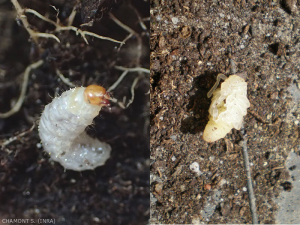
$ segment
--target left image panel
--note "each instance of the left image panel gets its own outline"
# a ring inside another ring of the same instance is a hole
[[[149,129],[150,98],[149,63],[150,1],[78,0],[47,1],[29,0],[0,0],[0,188],[0,224],[31,224],[35,223],[56,224],[148,224],[150,211],[149,186],[149,154],[150,150]]]

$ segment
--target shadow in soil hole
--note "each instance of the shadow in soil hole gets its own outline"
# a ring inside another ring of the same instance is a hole
[[[215,78],[218,73],[214,72],[206,72],[194,79],[194,87],[188,94],[190,95],[189,104],[187,107],[189,112],[194,115],[184,119],[181,124],[182,124],[180,130],[184,133],[188,133],[195,134],[201,132],[203,132],[206,125],[208,121],[208,115],[209,115],[208,111],[211,101],[207,96],[208,92],[214,84],[216,80]]]

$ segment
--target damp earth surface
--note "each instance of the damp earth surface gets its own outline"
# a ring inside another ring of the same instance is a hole
[[[300,31],[299,2],[295,1],[176,1],[160,1],[152,0],[150,4],[151,27],[150,50],[150,66],[151,70],[150,81],[151,98],[150,115],[150,139],[151,153],[150,157],[151,223],[155,224],[244,223],[252,223],[241,141],[246,138],[254,189],[258,219],[260,223],[278,223],[276,217],[279,207],[275,200],[284,192],[290,192],[295,184],[295,179],[288,173],[297,167],[286,167],[285,162],[291,152],[299,156],[300,152],[299,133],[300,110],[299,106],[300,92],[300,48],[299,35]],[[206,143],[202,138],[203,131],[208,119],[208,111],[211,101],[207,97],[207,93],[213,85],[219,72],[228,75],[247,72],[248,96],[251,105],[244,119],[245,137],[239,131],[234,129],[222,139],[213,143]],[[297,212],[298,208],[295,205],[288,210]],[[194,167],[199,164],[199,171]]]

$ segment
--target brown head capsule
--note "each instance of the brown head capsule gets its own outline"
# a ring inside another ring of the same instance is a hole
[[[90,104],[94,105],[105,106],[109,106],[110,102],[109,104],[110,95],[107,91],[106,93],[106,89],[101,86],[97,85],[89,85],[84,91],[84,100]]]

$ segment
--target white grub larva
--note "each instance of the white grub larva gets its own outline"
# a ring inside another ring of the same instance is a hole
[[[209,121],[205,128],[203,135],[203,139],[208,142],[213,142],[225,137],[228,132],[233,128],[240,130],[243,122],[243,118],[247,113],[247,108],[250,107],[250,103],[247,97],[247,84],[244,79],[236,75],[232,75],[227,78],[223,74],[219,74],[217,80],[216,84],[208,94],[208,97],[213,96],[211,104],[209,110]],[[225,81],[221,84],[221,88],[214,90],[218,85],[219,80],[225,78]]]
[[[50,104],[46,105],[39,122],[39,134],[45,151],[49,153],[50,157],[55,161],[59,162],[64,168],[79,171],[93,169],[104,164],[105,162],[110,156],[111,147],[106,143],[101,142],[97,139],[94,139],[87,135],[85,128],[92,124],[94,118],[96,117],[103,106],[108,106],[110,97],[109,93],[102,87],[97,85],[91,85],[86,88],[82,87],[74,88],[64,92],[62,95],[54,99]]]

